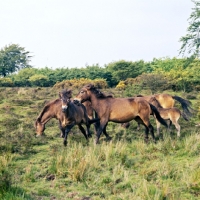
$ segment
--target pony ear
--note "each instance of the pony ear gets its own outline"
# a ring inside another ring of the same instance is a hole
[[[72,90],[71,89],[67,91],[67,94],[71,96],[70,97],[72,96]]]
[[[90,90],[90,89],[94,89],[96,87],[94,85],[90,83],[90,85],[89,83],[86,87]]]
[[[61,92],[59,92],[59,98],[61,98]]]
[[[67,92],[68,94],[72,94],[72,90],[70,88]]]

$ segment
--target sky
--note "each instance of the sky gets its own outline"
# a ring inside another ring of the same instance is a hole
[[[4,48],[6,45],[17,44],[26,50],[31,52],[30,55],[32,56],[30,64],[36,68],[42,68],[47,67],[55,69],[65,67],[71,68],[78,67],[77,68],[99,64],[100,66],[121,60],[130,61],[134,62],[139,60],[152,61],[153,58],[178,57],[181,44],[179,40],[182,36],[186,35],[189,24],[188,20],[194,6],[192,0],[0,0],[0,49]]]

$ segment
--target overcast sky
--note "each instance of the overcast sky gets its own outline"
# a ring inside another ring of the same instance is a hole
[[[142,59],[146,61],[150,61],[154,58],[173,57],[177,57],[181,44],[179,41],[180,37],[185,35],[189,24],[188,19],[194,6],[191,0],[0,0],[0,49],[10,44],[18,44],[30,52],[33,57],[31,64],[37,68],[44,68],[45,66],[54,68],[67,67],[84,67],[88,65],[98,64],[102,66],[111,62],[120,60],[135,61]]]

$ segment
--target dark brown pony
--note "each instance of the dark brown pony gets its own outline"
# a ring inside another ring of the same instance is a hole
[[[148,134],[150,130],[153,139],[155,142],[153,127],[150,123],[149,119],[151,111],[152,112],[153,112],[158,120],[164,125],[167,126],[166,122],[161,118],[156,108],[152,105],[146,101],[136,97],[137,98],[116,98],[104,95],[104,94],[91,84],[88,84],[82,88],[78,94],[74,99],[76,103],[82,103],[87,100],[91,101],[92,106],[98,115],[100,119],[100,124],[98,128],[97,133],[96,143],[100,142],[99,141],[100,136],[102,132],[106,127],[108,122],[110,121],[118,123],[122,123],[130,121],[134,119],[135,121],[139,122],[145,126],[145,141],[149,140],[148,139]]]
[[[59,93],[60,101],[61,99],[62,108],[62,112],[63,112],[65,116],[63,121],[61,122],[61,126],[65,128],[64,137],[64,143],[65,147],[67,143],[67,138],[68,134],[72,128],[76,125],[78,125],[79,128],[84,135],[87,140],[89,136],[90,137],[91,137],[90,128],[90,124],[95,122],[99,120],[100,119],[94,119],[90,120],[87,114],[87,112],[85,106],[82,104],[78,105],[74,104],[71,100],[72,93],[71,90],[63,90],[63,91]],[[86,125],[87,133],[86,135],[85,129],[82,126],[82,124],[84,124]]]
[[[186,113],[182,113],[179,109],[175,107],[171,108],[163,108],[155,97],[153,97],[149,99],[149,102],[155,106],[158,110],[162,118],[166,120],[170,120],[170,123],[168,125],[168,129],[170,132],[170,127],[172,123],[176,128],[178,132],[177,131],[177,136],[180,137],[180,126],[178,122],[178,121],[181,116],[187,121],[189,120],[185,114]],[[160,122],[156,119],[157,129],[157,133],[159,137],[160,134]]]
[[[42,135],[45,129],[45,126],[47,122],[53,118],[57,119],[59,122],[59,128],[61,132],[61,137],[63,137],[65,133],[65,129],[62,125],[62,123],[65,119],[65,115],[62,111],[62,103],[60,99],[56,99],[46,104],[43,108],[36,120],[34,125],[36,130],[36,136],[38,136]],[[92,121],[93,118],[93,110],[89,101],[85,101],[83,105],[85,106],[88,116]]]

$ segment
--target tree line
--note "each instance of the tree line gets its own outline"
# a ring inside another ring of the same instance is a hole
[[[157,88],[178,90],[187,91],[195,90],[200,91],[200,60],[196,58],[163,58],[158,59],[154,58],[152,62],[146,62],[142,60],[136,61],[135,62],[122,60],[110,63],[102,67],[97,64],[91,66],[87,66],[83,68],[62,68],[52,69],[47,67],[39,69],[31,67],[26,67],[20,70],[16,73],[12,73],[7,75],[0,78],[0,86],[13,87],[51,87],[63,81],[68,80],[73,80],[86,79],[93,80],[102,79],[106,81],[108,87],[116,87],[122,90],[129,85],[134,85],[140,87],[150,87],[152,91],[157,90]]]

